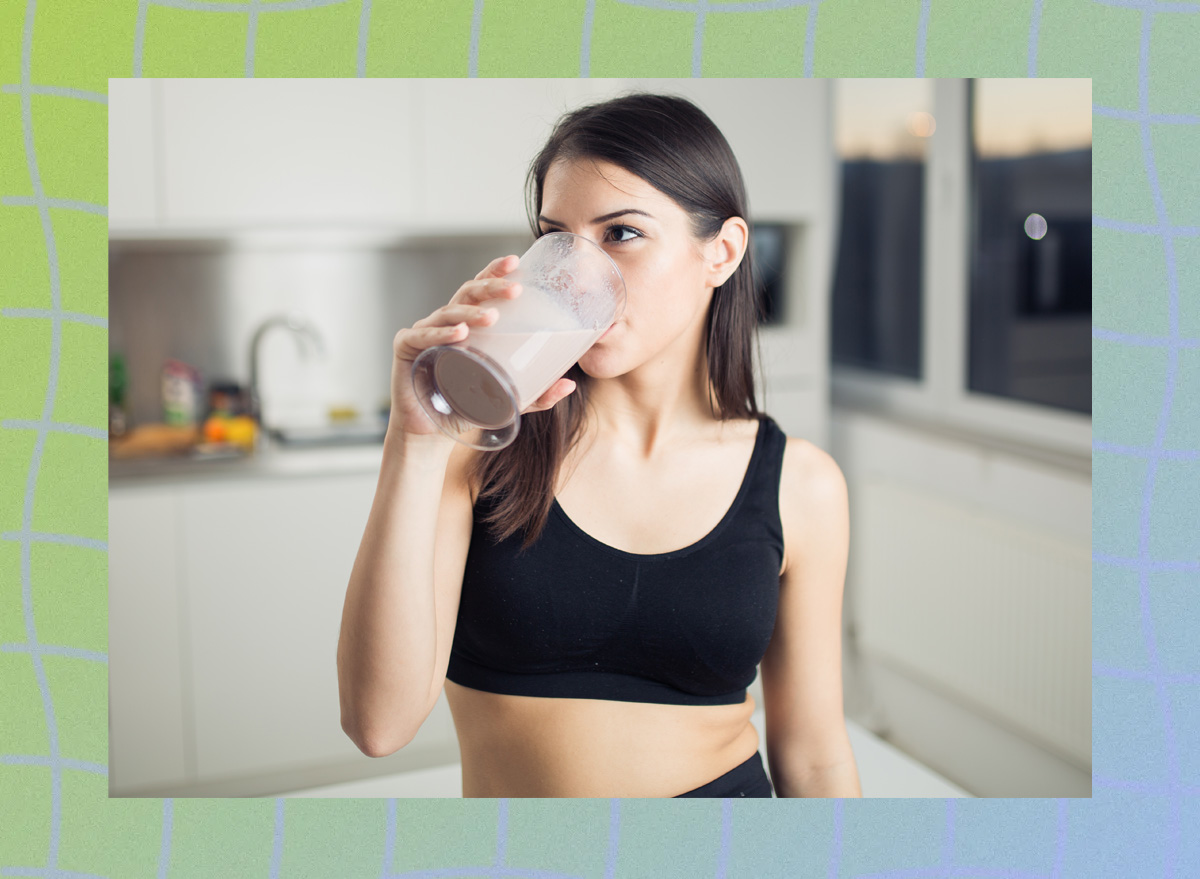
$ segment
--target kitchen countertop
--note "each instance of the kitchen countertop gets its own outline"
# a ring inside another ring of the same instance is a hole
[[[378,472],[382,457],[382,443],[367,443],[309,448],[290,448],[270,443],[252,453],[234,458],[195,458],[188,456],[176,456],[140,459],[109,459],[109,489],[164,483],[201,483],[217,480],[236,480],[266,478],[291,478],[295,477]]]

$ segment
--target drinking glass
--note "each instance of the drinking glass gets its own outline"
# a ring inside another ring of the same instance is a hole
[[[424,411],[443,433],[461,443],[482,450],[497,450],[510,444],[519,432],[520,414],[561,377],[619,319],[626,297],[624,281],[613,259],[594,241],[572,233],[554,232],[539,237],[519,261],[517,269],[505,276],[519,282],[522,288],[516,299],[496,299],[482,304],[497,309],[499,315],[489,327],[471,328],[466,340],[424,350],[413,362],[412,372],[414,392]]]

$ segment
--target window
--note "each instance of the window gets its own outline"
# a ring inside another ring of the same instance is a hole
[[[840,223],[831,307],[832,361],[919,379],[921,375],[921,261],[927,143],[934,130],[932,82],[921,80],[839,80],[834,84],[835,144],[841,163]]]
[[[969,390],[1091,414],[1091,101],[1089,80],[1034,80],[988,79],[971,81],[969,94],[971,130],[971,253]]]
[[[919,421],[1090,458],[1091,124],[1090,80],[855,80],[833,84],[836,144],[841,166],[841,194],[831,303],[832,400]]]

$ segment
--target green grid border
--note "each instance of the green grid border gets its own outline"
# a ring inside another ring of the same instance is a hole
[[[1193,159],[1200,128],[1195,57],[1200,54],[1200,3],[1125,0],[1010,0],[969,3],[857,0],[568,0],[401,2],[361,0],[40,0],[0,2],[0,549],[0,876],[366,875],[551,876],[1033,876],[1037,877],[1200,875],[1200,848],[1182,828],[1200,825],[1199,779],[1186,745],[1200,730],[1195,684],[1200,678],[1200,652],[1191,647],[1198,617],[1193,491],[1148,505],[1159,461],[1176,486],[1196,481],[1196,452],[1165,441],[1170,414],[1171,438],[1196,437],[1200,413],[1187,395],[1195,381],[1194,300],[1200,256]],[[1112,272],[1098,277],[1095,409],[1104,426],[1097,441],[1096,645],[1096,795],[1092,800],[886,801],[762,803],[640,801],[108,800],[105,631],[107,544],[105,426],[100,394],[107,339],[106,256],[106,90],[110,76],[1066,76],[1094,78],[1096,239]]]

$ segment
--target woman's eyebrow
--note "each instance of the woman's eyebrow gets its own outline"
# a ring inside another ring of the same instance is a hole
[[[594,225],[627,214],[635,214],[654,219],[652,215],[644,211],[636,209],[623,209],[594,218],[591,222]],[[550,225],[562,227],[563,224],[543,216],[539,216],[537,221]]]

